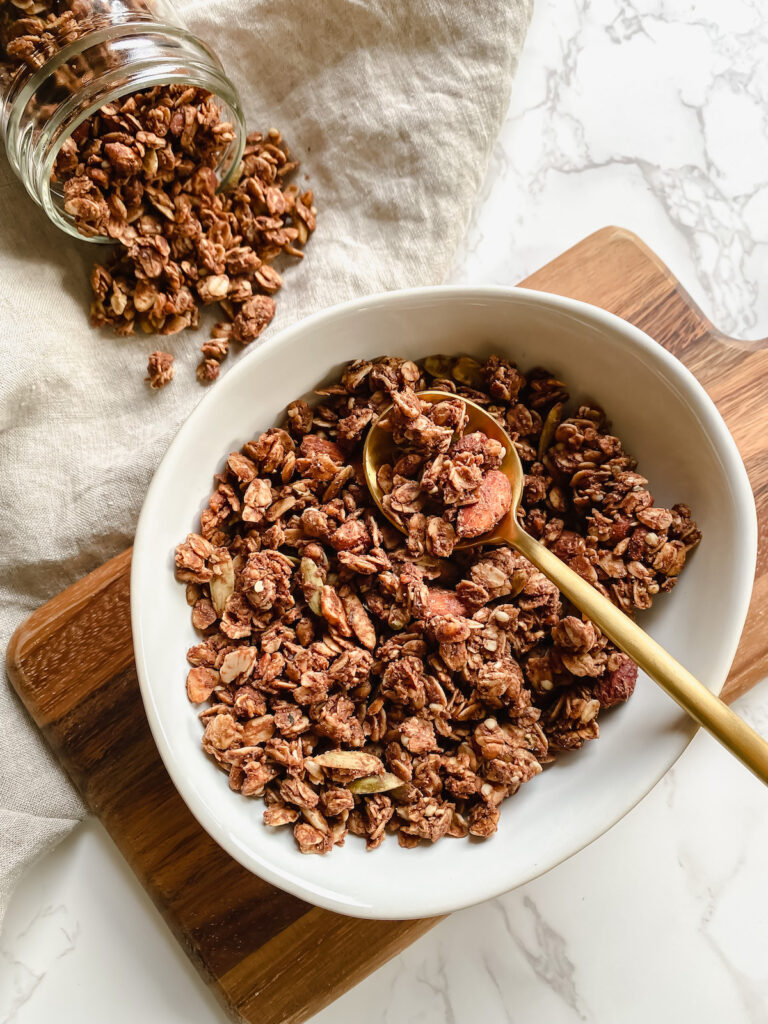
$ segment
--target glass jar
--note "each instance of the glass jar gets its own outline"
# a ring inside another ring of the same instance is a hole
[[[216,96],[223,118],[234,126],[234,139],[223,154],[216,172],[223,186],[239,166],[245,142],[245,127],[238,94],[212,50],[184,27],[171,0],[0,0],[0,127],[8,159],[27,190],[57,226],[81,239],[69,214],[64,210],[63,191],[51,181],[52,168],[62,145],[75,129],[99,108],[123,96],[158,85],[181,83],[205,89]],[[96,237],[88,240],[106,242],[106,238]]]

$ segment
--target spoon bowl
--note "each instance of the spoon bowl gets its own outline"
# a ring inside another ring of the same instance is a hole
[[[474,547],[481,543],[485,545],[507,542],[510,532],[516,528],[515,514],[521,500],[524,481],[524,470],[517,451],[508,434],[489,413],[478,404],[466,398],[461,398],[467,413],[464,433],[479,431],[503,445],[506,451],[499,469],[509,479],[512,496],[510,510],[493,530],[479,538],[465,539],[455,545],[456,550]],[[387,418],[393,407],[389,406],[380,415],[370,429],[366,438],[363,454],[363,466],[367,486],[378,507],[389,521],[401,531],[403,526],[383,505],[384,492],[378,483],[378,472],[382,466],[396,461],[398,450],[390,432],[386,427]],[[436,390],[426,390],[418,393],[418,397],[424,402],[433,405],[455,396],[447,392]]]
[[[418,392],[419,399],[430,405],[458,397],[464,403],[466,414],[465,430],[481,432],[504,445],[505,453],[499,470],[508,478],[511,489],[510,509],[493,529],[480,536],[460,541],[455,548],[465,549],[482,545],[507,544],[523,556],[556,585],[562,594],[625,653],[685,711],[712,735],[764,783],[768,785],[768,743],[613,603],[520,526],[517,515],[522,497],[524,470],[514,444],[506,432],[487,411],[471,400],[438,390]],[[403,523],[389,514],[383,502],[384,493],[378,482],[379,468],[396,460],[397,446],[386,426],[392,405],[370,427],[363,450],[363,467],[367,485],[378,507],[391,523],[404,533]]]

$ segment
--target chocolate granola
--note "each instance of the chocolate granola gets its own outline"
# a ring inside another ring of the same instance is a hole
[[[199,325],[200,307],[219,304],[223,317],[203,344],[197,379],[207,385],[216,379],[232,342],[243,347],[258,338],[275,316],[275,296],[284,282],[274,263],[281,257],[303,258],[303,247],[317,224],[313,193],[289,182],[299,164],[292,159],[278,130],[248,134],[242,161],[224,191],[219,191],[218,169],[235,137],[235,127],[224,118],[216,98],[205,90],[183,84],[161,85],[115,99],[79,124],[60,147],[50,180],[79,233],[88,238],[105,236],[116,244],[107,261],[93,265],[91,323],[96,327],[109,326],[122,336],[140,333],[170,335]],[[0,86],[6,87],[13,77],[42,68],[53,56],[85,34],[109,24],[107,14],[94,0],[0,0]],[[90,78],[90,70],[80,54],[50,71],[63,96],[77,92]],[[126,0],[122,8],[143,11],[145,4]]]
[[[234,136],[234,127],[223,119],[215,98],[204,90],[172,84],[133,94],[106,106],[80,125],[63,145],[54,166],[53,179],[63,191],[65,209],[85,237],[106,236],[117,242],[117,249],[105,264],[96,264],[90,276],[94,297],[91,307],[91,324],[112,327],[118,334],[155,333],[167,335],[198,326],[200,307],[218,303],[226,318],[215,326],[211,338],[202,345],[203,358],[196,373],[202,384],[215,380],[233,342],[243,346],[258,338],[276,313],[274,296],[284,283],[273,263],[278,256],[303,257],[302,246],[315,226],[314,196],[287,182],[298,165],[290,159],[279,132],[249,134],[237,180],[220,193],[216,169]]]
[[[484,478],[497,471],[498,448],[481,437],[462,436],[461,396],[481,404],[508,430],[526,469],[522,516],[525,527],[629,614],[649,606],[658,594],[671,590],[700,534],[686,505],[660,508],[600,409],[586,405],[565,416],[566,386],[542,369],[523,375],[501,356],[486,360],[431,358],[421,364],[390,357],[352,362],[337,383],[319,390],[315,409],[300,399],[290,404],[283,427],[269,429],[230,455],[201,518],[200,530],[177,547],[176,564],[200,639],[189,651],[188,696],[202,708],[203,748],[242,796],[263,798],[267,826],[291,826],[302,853],[327,853],[352,831],[374,850],[391,831],[406,848],[446,836],[490,836],[498,829],[499,805],[559,754],[597,737],[600,712],[631,697],[638,668],[567,602],[541,573],[510,548],[454,550],[448,526],[481,498]],[[424,413],[414,392],[427,388],[446,391],[445,409],[400,441],[408,470],[389,480],[390,507],[407,518],[407,539],[378,512],[365,486],[360,458],[366,428],[390,403],[407,410],[403,430]],[[417,491],[397,492],[415,480],[428,499],[420,509]]]
[[[433,403],[422,400],[411,387],[407,387],[394,396],[393,408],[379,420],[379,427],[393,435],[392,457],[383,461],[377,472],[377,482],[383,494],[382,507],[387,517],[407,534],[409,550],[416,555],[425,551],[437,557],[450,558],[457,541],[478,539],[491,532],[510,510],[513,497],[509,480],[499,469],[507,453],[503,444],[480,431],[465,433],[467,422],[466,406],[461,398],[452,397]]]

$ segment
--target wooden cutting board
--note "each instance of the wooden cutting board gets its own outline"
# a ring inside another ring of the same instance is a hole
[[[235,1020],[257,1024],[294,1024],[314,1014],[428,930],[437,921],[383,922],[353,920],[310,906],[251,875],[224,852],[200,828],[173,787],[154,745],[142,706],[133,661],[129,615],[129,550],[106,564],[36,611],[12,638],[6,662],[14,687],[94,813],[98,816],[192,960]],[[608,227],[592,235],[524,281],[525,286],[585,300],[608,309],[641,327],[687,364],[716,401],[742,452],[757,500],[761,529],[756,585],[740,648],[723,694],[733,700],[768,673],[768,406],[765,397],[768,374],[768,346],[738,342],[714,330],[662,262],[630,232]]]

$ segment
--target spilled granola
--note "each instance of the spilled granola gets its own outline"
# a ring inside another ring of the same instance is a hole
[[[660,508],[600,409],[584,406],[565,416],[566,386],[544,370],[523,375],[503,357],[486,360],[430,358],[422,364],[390,357],[350,363],[337,383],[319,390],[315,409],[300,399],[290,404],[283,427],[269,429],[228,457],[199,526],[176,550],[176,575],[185,584],[199,641],[188,651],[187,696],[202,707],[203,748],[242,796],[263,798],[263,821],[270,827],[290,826],[302,853],[327,853],[351,832],[374,850],[392,832],[405,848],[447,837],[488,837],[497,830],[500,804],[559,754],[598,736],[598,714],[632,696],[638,668],[568,603],[542,574],[511,549],[452,550],[462,510],[482,503],[483,481],[495,472],[501,452],[486,438],[462,434],[461,396],[482,404],[508,430],[526,469],[522,516],[525,527],[629,614],[649,607],[656,596],[671,590],[700,534],[686,505]],[[393,402],[404,414],[402,442],[408,470],[386,482],[393,509],[407,520],[407,538],[380,514],[366,490],[360,460],[366,427]],[[415,393],[426,388],[446,391],[445,409],[407,437],[422,409]],[[426,499],[420,509],[415,491],[391,497],[415,480]]]
[[[173,379],[174,373],[174,358],[172,354],[161,351],[156,351],[151,353],[148,359],[147,370],[147,381],[152,389],[156,390],[164,387]]]
[[[122,336],[140,333],[170,335],[199,326],[200,308],[217,304],[223,317],[203,344],[196,378],[204,385],[215,381],[232,345],[245,346],[257,339],[275,316],[275,296],[284,282],[275,264],[280,258],[299,259],[317,220],[313,193],[289,182],[297,168],[278,130],[248,134],[242,161],[226,190],[220,192],[217,171],[235,138],[235,127],[224,118],[215,96],[205,90],[182,84],[160,85],[115,99],[84,120],[61,145],[50,180],[79,233],[86,238],[106,237],[116,243],[107,260],[92,267],[90,320],[94,327],[109,327]],[[5,88],[20,75],[41,69],[52,57],[84,35],[110,25],[109,9],[96,0],[0,0],[0,86]],[[51,67],[51,76],[62,96],[77,92],[92,76],[85,56],[75,55]],[[120,9],[147,12],[145,0],[124,0]]]
[[[199,325],[200,307],[217,304],[225,316],[202,346],[197,378],[204,385],[215,381],[232,342],[243,347],[258,338],[276,313],[274,296],[284,283],[273,263],[278,256],[303,257],[302,247],[315,227],[314,195],[287,181],[298,165],[290,159],[279,132],[249,134],[237,180],[220,193],[216,169],[234,137],[233,125],[223,120],[214,96],[200,89],[173,84],[138,92],[106,106],[84,122],[63,145],[54,166],[53,180],[63,191],[65,210],[72,216],[79,232],[86,237],[108,236],[118,245],[108,262],[93,266],[91,320],[94,326],[109,326],[122,336],[140,332],[170,335]]]

